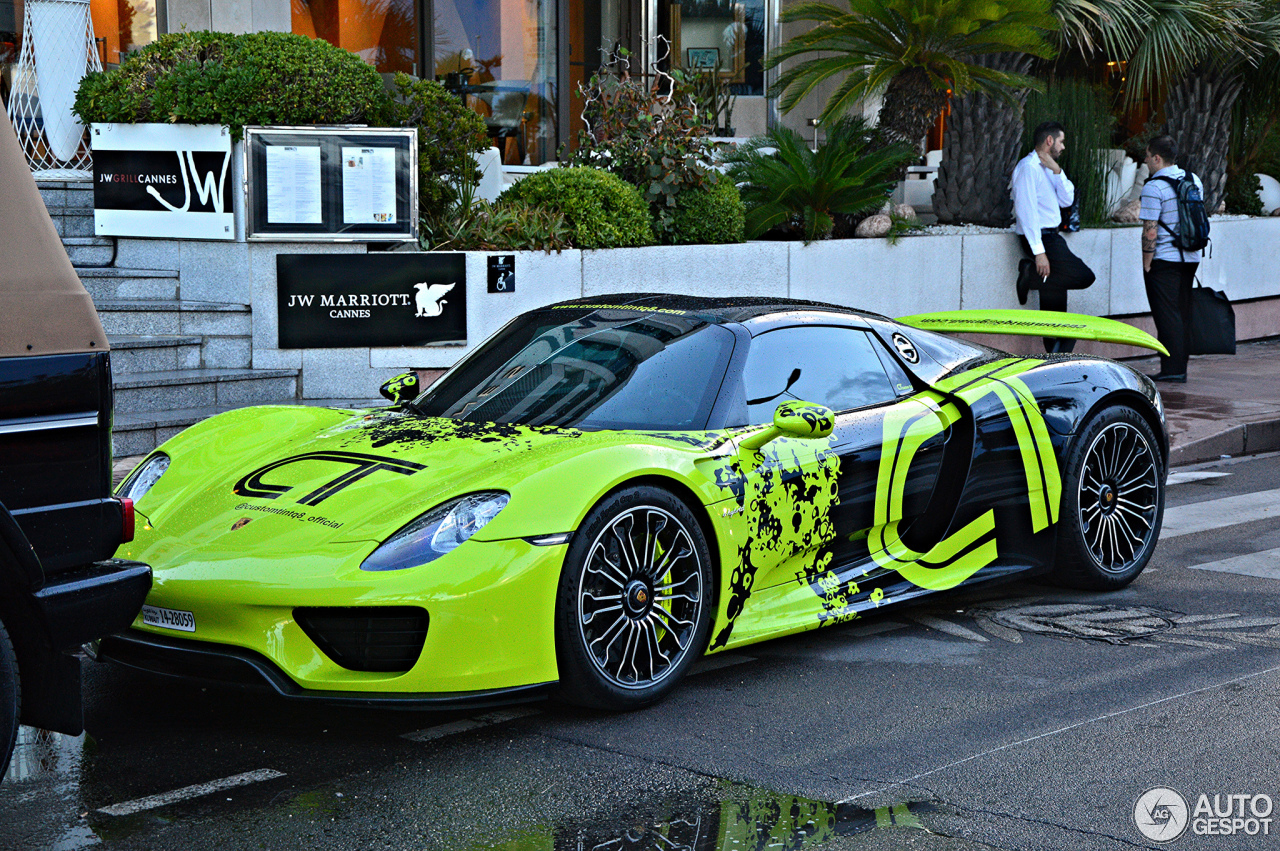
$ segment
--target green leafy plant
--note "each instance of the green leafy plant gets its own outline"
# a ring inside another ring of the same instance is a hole
[[[783,22],[814,21],[813,27],[789,40],[766,60],[765,68],[785,66],[769,94],[781,96],[780,107],[786,113],[823,83],[840,81],[827,100],[821,118],[827,124],[846,113],[856,103],[884,94],[878,122],[889,139],[917,145],[946,105],[948,98],[980,90],[1009,100],[1022,87],[1038,87],[1038,82],[1022,73],[975,62],[975,57],[1010,52],[1050,57],[1055,52],[1044,36],[1058,24],[1049,12],[1049,0],[846,0],[844,5],[810,0],[786,6],[780,17]]]
[[[883,145],[862,118],[848,118],[834,126],[826,143],[813,152],[796,132],[780,127],[737,148],[725,157],[729,177],[738,184],[746,207],[745,234],[751,240],[778,226],[796,226],[805,243],[830,236],[837,214],[854,216],[881,208],[895,185],[897,172],[916,155],[910,146],[902,144]]]
[[[672,214],[672,226],[661,241],[668,244],[707,244],[736,243],[744,241],[745,209],[738,189],[730,179],[720,179],[716,183],[679,193]]]
[[[657,65],[649,78],[631,75],[629,68],[630,57],[624,50],[580,88],[585,103],[582,116],[586,129],[580,132],[578,149],[565,159],[569,164],[605,169],[638,188],[646,202],[653,208],[653,219],[659,234],[668,239],[672,234],[676,199],[681,192],[715,181],[716,175],[706,167],[712,150],[706,140],[708,125],[701,119],[691,84],[683,76],[677,77],[660,70]]]
[[[418,128],[419,204],[423,219],[433,222],[449,218],[458,199],[460,185],[472,187],[479,178],[478,168],[471,154],[485,149],[489,144],[483,119],[438,82],[415,79],[403,73],[394,76],[394,89],[379,118],[383,124]]]
[[[240,138],[245,124],[309,124],[364,123],[381,112],[386,100],[379,73],[355,54],[319,40],[287,33],[263,32],[236,35],[207,31],[170,33],[125,58],[117,70],[86,75],[79,88],[73,111],[83,122],[162,123],[208,123],[229,125],[234,138]]]
[[[573,232],[561,212],[514,200],[509,200],[497,205],[482,201],[475,205],[457,209],[457,214],[437,223],[429,233],[424,230],[423,245],[429,250],[533,251],[557,252],[573,247]]]
[[[718,59],[713,69],[687,72],[673,72],[673,76],[688,81],[697,112],[709,128],[713,128],[717,134],[732,135],[732,114],[736,99],[731,87],[723,75],[721,63]]]
[[[571,231],[571,242],[575,247],[590,249],[650,245],[654,242],[648,206],[636,188],[610,172],[586,167],[554,168],[532,174],[514,184],[499,197],[498,206],[504,206],[517,201],[560,214]]]
[[[1261,183],[1254,172],[1229,177],[1227,183],[1224,197],[1227,213],[1256,216],[1263,215],[1264,211],[1262,201],[1258,193],[1261,188]]]
[[[1101,226],[1109,220],[1107,197],[1107,178],[1109,166],[1105,151],[1113,147],[1112,138],[1117,122],[1111,112],[1108,97],[1097,88],[1076,80],[1064,79],[1049,85],[1043,93],[1032,93],[1027,101],[1024,125],[1023,152],[1032,149],[1031,135],[1038,124],[1051,120],[1064,124],[1066,149],[1060,163],[1064,171],[1075,186],[1079,200],[1080,218],[1082,226]]]

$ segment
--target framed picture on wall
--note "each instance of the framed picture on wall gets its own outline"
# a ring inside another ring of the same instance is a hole
[[[720,50],[715,47],[692,47],[686,49],[686,67],[692,70],[714,70],[720,63]]]

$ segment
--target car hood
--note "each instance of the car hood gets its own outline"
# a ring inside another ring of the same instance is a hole
[[[649,470],[689,467],[723,439],[711,434],[614,432],[463,422],[415,415],[395,410],[355,411],[279,406],[229,412],[188,430],[160,448],[172,458],[170,468],[136,506],[144,521],[128,557],[149,557],[162,564],[173,549],[189,555],[205,548],[246,553],[257,549],[317,552],[345,542],[380,542],[417,516],[452,497],[481,490],[501,490],[512,494],[511,504],[476,537],[479,541],[572,530],[600,487]],[[554,495],[570,492],[582,499],[557,500]]]

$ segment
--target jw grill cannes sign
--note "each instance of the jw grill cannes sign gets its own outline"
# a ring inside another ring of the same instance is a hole
[[[277,255],[279,348],[405,347],[437,343],[464,343],[466,339],[466,270],[464,254],[382,254]]]
[[[105,236],[180,238],[231,240],[235,238],[235,221],[232,195],[231,138],[227,127],[214,125],[124,124],[93,124],[91,130],[93,169],[95,235]]]

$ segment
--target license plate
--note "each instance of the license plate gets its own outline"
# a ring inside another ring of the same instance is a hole
[[[143,605],[142,614],[144,624],[151,626],[186,632],[196,632],[195,616],[190,612]]]

